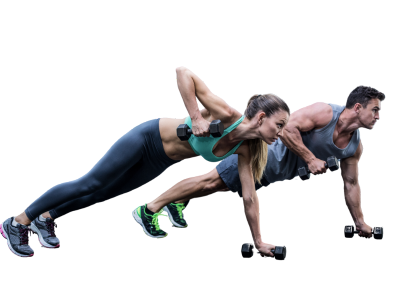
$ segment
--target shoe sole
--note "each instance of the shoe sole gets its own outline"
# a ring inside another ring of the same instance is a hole
[[[45,241],[40,231],[34,223],[33,221],[30,226],[31,230],[38,235],[38,239],[40,243],[43,247],[51,249],[55,249],[60,247],[60,244],[55,245],[55,246],[50,244]]]
[[[148,232],[143,224],[142,220],[137,213],[137,212],[136,208],[132,213],[133,217],[134,217],[135,221],[141,225],[145,234],[152,238],[157,238],[157,239],[166,237],[169,234],[167,234],[164,236],[154,236],[152,235]]]
[[[184,226],[183,226],[177,223],[173,220],[172,215],[167,207],[168,206],[166,206],[162,209],[168,213],[168,216],[171,222],[175,227],[182,228],[186,228],[187,226],[188,225]]]
[[[4,230],[3,229],[3,224],[4,223],[0,224],[0,231],[2,235],[7,241],[8,246],[11,251],[16,255],[20,257],[31,257],[35,254],[33,253],[29,255],[26,255],[18,253],[11,247],[10,240],[9,240],[7,232]]]

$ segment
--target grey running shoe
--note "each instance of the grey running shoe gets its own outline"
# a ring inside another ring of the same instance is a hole
[[[30,257],[34,255],[34,252],[28,244],[29,239],[27,233],[31,231],[29,227],[21,224],[17,224],[17,226],[13,226],[12,223],[15,217],[12,217],[0,224],[0,231],[3,237],[7,239],[8,246],[11,251],[18,256],[23,257]]]
[[[41,243],[43,247],[50,248],[59,248],[60,246],[60,242],[58,238],[56,236],[54,231],[54,227],[57,227],[56,223],[50,218],[46,218],[46,220],[44,221],[40,221],[38,216],[31,224],[30,227],[33,232],[38,235],[39,242]]]

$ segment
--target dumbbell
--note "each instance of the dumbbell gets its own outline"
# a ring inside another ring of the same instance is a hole
[[[328,168],[332,171],[338,170],[339,168],[339,163],[338,159],[334,156],[331,156],[327,158],[327,162],[325,163],[325,167]],[[311,173],[308,167],[301,167],[298,169],[298,173],[301,179],[304,180],[308,180],[310,177],[310,173]]]
[[[275,249],[271,250],[272,253],[274,253],[274,256],[276,260],[284,260],[286,256],[286,248],[285,246],[281,247],[280,246],[276,246]],[[253,244],[247,243],[246,243],[242,245],[241,253],[244,258],[249,258],[253,256],[253,248],[254,248]]]
[[[345,225],[344,232],[346,238],[351,238],[353,237],[355,233],[359,233],[358,231],[354,230],[354,226],[350,225],[346,226]],[[375,239],[382,239],[383,237],[383,227],[374,227],[372,234],[373,234]]]
[[[210,124],[209,128],[210,132],[210,134],[214,137],[221,137],[224,131],[224,127],[222,122],[219,120],[213,120]],[[177,129],[177,135],[181,141],[185,141],[189,139],[192,134],[193,133],[191,128],[186,124],[180,124]]]

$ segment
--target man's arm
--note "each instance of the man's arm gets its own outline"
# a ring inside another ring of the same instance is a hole
[[[358,163],[361,157],[363,149],[361,141],[354,155],[351,157],[341,160],[341,172],[344,183],[344,191],[346,203],[352,217],[356,226],[357,231],[359,231],[359,235],[369,238],[372,236],[372,228],[365,223],[363,214],[361,208],[361,191],[358,179]]]
[[[294,112],[290,117],[288,124],[284,127],[283,134],[280,138],[286,147],[306,162],[311,173],[316,174],[326,173],[325,162],[316,158],[314,154],[304,145],[300,132],[306,132],[315,129],[319,129],[324,127],[331,121],[333,112],[331,106],[325,103],[318,102]]]

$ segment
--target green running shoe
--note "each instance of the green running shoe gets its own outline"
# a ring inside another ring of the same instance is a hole
[[[168,219],[172,226],[176,228],[184,228],[188,227],[188,225],[185,219],[185,214],[184,216],[183,211],[185,208],[185,204],[183,203],[171,203],[163,207],[164,212],[168,215]]]
[[[140,226],[142,226],[142,232],[152,239],[162,239],[168,237],[169,233],[161,229],[159,216],[165,218],[167,217],[161,210],[157,213],[147,214],[145,210],[147,206],[147,201],[145,204],[137,206],[132,211],[131,215]]]

